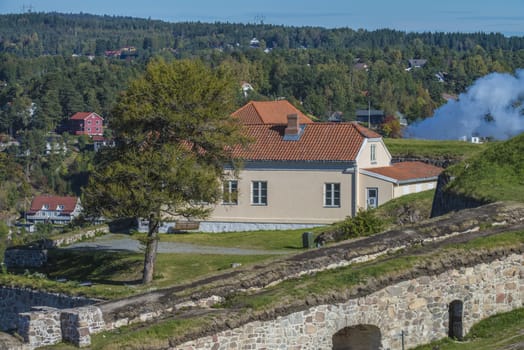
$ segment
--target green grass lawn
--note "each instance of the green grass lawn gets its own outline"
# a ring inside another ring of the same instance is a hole
[[[483,350],[506,349],[522,349],[524,342],[524,308],[493,316],[474,325],[462,343],[447,338],[421,346],[415,348],[415,350]],[[520,343],[520,346],[511,348],[507,346]]]
[[[162,234],[160,240],[168,242],[173,242],[188,243],[205,246],[214,246],[248,249],[275,250],[273,251],[284,250],[284,251],[302,249],[302,234],[307,231],[315,233],[319,232],[323,228],[315,228],[313,229],[285,230],[263,231],[234,232],[214,233],[188,233]]]
[[[0,285],[15,285],[71,294],[108,299],[120,298],[152,289],[168,287],[173,285],[190,282],[211,275],[232,269],[232,263],[239,263],[245,266],[273,259],[278,255],[266,254],[254,255],[200,254],[176,254],[158,253],[154,282],[147,286],[140,285],[141,273],[143,266],[143,253],[115,252],[88,250],[75,250],[55,249],[49,251],[49,264],[43,269],[20,270],[17,274],[0,274]],[[161,234],[160,241],[188,243],[200,245],[259,250],[263,251],[300,252],[302,248],[302,235],[305,230],[287,230],[283,231],[264,231],[211,234],[205,233]],[[92,282],[90,287],[81,286],[81,282]],[[65,278],[68,282],[56,282]]]
[[[488,149],[484,152],[473,157],[465,162],[449,168],[448,172],[455,176],[455,180],[450,183],[448,190],[481,200],[487,201],[510,200],[524,202],[524,133],[505,142],[498,143]]]
[[[409,139],[395,139],[385,138],[384,141],[392,156],[397,157],[416,157],[439,158],[448,158],[462,160],[470,157],[483,151],[495,143],[473,144],[468,142],[456,141],[427,140]]]

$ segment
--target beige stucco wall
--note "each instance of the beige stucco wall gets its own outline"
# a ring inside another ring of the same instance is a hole
[[[357,163],[359,168],[365,168],[378,167],[389,166],[391,162],[391,156],[385,145],[381,139],[366,139],[363,144],[362,148],[359,153],[357,157]],[[376,159],[373,163],[371,160],[371,146],[372,144],[376,145],[375,158]]]
[[[394,198],[396,198],[409,194],[416,193],[436,188],[437,181],[435,179],[434,181],[420,182],[420,183],[395,186],[394,191]]]
[[[238,205],[219,204],[215,206],[212,216],[208,219],[209,221],[279,223],[307,223],[328,224],[343,219],[348,216],[352,215],[352,196],[353,174],[345,173],[341,170],[255,170],[245,169],[240,172],[238,180]],[[324,208],[324,183],[340,183],[341,200],[340,207],[334,208]],[[251,187],[252,181],[267,181],[268,204],[264,206],[251,204]]]
[[[378,205],[381,205],[394,198],[394,188],[393,183],[382,180],[369,176],[363,174],[359,174],[358,208],[367,209],[366,203],[367,197],[367,188],[378,188]]]

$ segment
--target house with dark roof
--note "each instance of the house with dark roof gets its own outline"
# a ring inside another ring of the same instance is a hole
[[[410,59],[408,60],[409,66],[410,67],[406,68],[406,71],[409,71],[416,68],[420,68],[424,67],[427,63],[427,59]]]
[[[83,134],[91,136],[98,135],[103,135],[103,118],[96,113],[92,112],[77,112],[69,119],[68,132],[74,135],[81,135]]]
[[[39,195],[32,200],[29,211],[26,214],[27,221],[34,223],[68,224],[81,213],[82,209],[79,198],[70,196]]]
[[[213,207],[213,211],[208,220],[200,223],[200,230],[211,232],[273,229],[304,228],[330,224],[356,214],[359,209],[373,208],[401,195],[435,188],[436,177],[442,169],[417,162],[391,164],[391,155],[379,134],[354,122],[315,123],[302,114],[292,113],[282,117],[282,112],[290,106],[282,101],[263,102],[251,102],[232,114],[244,123],[244,132],[253,142],[247,146],[233,146],[233,156],[242,161],[243,167],[238,171],[226,168],[227,178],[223,185],[223,201]]]
[[[357,109],[356,112],[356,120],[361,123],[369,123],[368,127],[372,128],[377,127],[384,122],[386,115],[383,110],[369,109]]]

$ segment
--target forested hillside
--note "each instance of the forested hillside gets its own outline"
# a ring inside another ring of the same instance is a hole
[[[15,101],[25,105],[34,101],[44,116],[38,119],[66,118],[73,110],[90,109],[107,115],[116,92],[124,87],[126,80],[142,68],[149,57],[161,55],[167,59],[197,57],[212,65],[229,65],[239,80],[249,82],[254,88],[254,98],[287,98],[308,112],[324,120],[334,112],[342,112],[345,119],[352,119],[356,109],[367,108],[369,96],[372,108],[384,110],[390,114],[399,111],[412,120],[430,116],[435,108],[443,103],[442,93],[457,94],[463,92],[473,80],[490,72],[514,72],[516,68],[524,67],[524,37],[507,38],[500,34],[420,33],[406,33],[387,29],[374,31],[346,29],[327,29],[316,27],[291,27],[268,25],[215,23],[170,23],[153,20],[106,16],[30,13],[0,16],[0,80],[7,84],[1,91],[0,105]],[[410,59],[425,59],[424,67],[408,70]],[[4,121],[0,126],[0,131],[7,131]],[[43,111],[52,104],[52,113]],[[132,51],[120,50],[132,47]]]
[[[34,191],[77,194],[89,171],[92,154],[86,151],[85,140],[72,139],[66,135],[54,136],[69,146],[67,153],[45,152],[46,137],[74,113],[80,111],[96,112],[110,122],[112,108],[120,92],[125,89],[128,81],[141,73],[149,60],[158,57],[168,60],[186,58],[200,59],[210,67],[224,66],[231,70],[239,86],[237,107],[252,99],[269,99],[286,98],[305,112],[325,121],[336,112],[345,120],[355,119],[355,110],[371,108],[385,111],[388,116],[401,112],[411,121],[432,115],[434,110],[445,102],[442,94],[453,95],[461,93],[476,79],[491,72],[512,72],[524,66],[524,37],[507,37],[494,33],[407,33],[386,29],[374,31],[309,27],[292,27],[258,24],[208,23],[169,23],[155,20],[82,14],[27,13],[0,16],[0,152],[0,211],[20,205],[20,198]],[[398,136],[398,128],[383,128],[384,136]],[[254,90],[241,92],[241,82],[248,82]],[[20,144],[19,149],[8,144],[16,139]]]

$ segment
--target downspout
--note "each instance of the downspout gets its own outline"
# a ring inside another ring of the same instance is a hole
[[[354,164],[353,167],[347,168],[342,173],[352,175],[351,185],[350,194],[349,192],[351,207],[350,216],[353,217],[356,215],[356,204],[358,203],[357,196],[358,198],[357,183],[357,171],[358,173],[356,164]]]
[[[358,188],[358,178],[359,172],[358,167],[356,164],[354,168],[353,179],[353,194],[354,192],[353,198],[352,213],[351,217],[355,217],[357,213],[357,209],[359,193]]]

